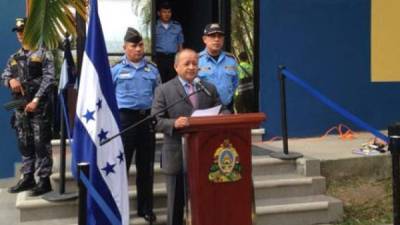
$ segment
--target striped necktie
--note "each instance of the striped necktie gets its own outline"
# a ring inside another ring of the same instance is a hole
[[[197,96],[198,95],[194,94],[190,96],[189,95],[189,99],[193,107],[193,108],[197,108],[198,107],[197,100]],[[193,84],[189,83],[186,84],[187,89],[187,93],[188,95],[192,94],[195,90]]]

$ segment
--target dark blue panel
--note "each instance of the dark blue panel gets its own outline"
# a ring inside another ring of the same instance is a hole
[[[286,65],[288,69],[313,86],[321,92],[376,128],[385,129],[391,123],[399,119],[399,109],[400,85],[396,83],[370,83],[370,0],[260,0],[260,82],[261,110],[267,114],[269,119],[264,125],[269,136],[281,135],[280,124],[279,87],[275,69],[280,64]],[[320,103],[299,87],[289,81],[287,85],[287,100],[289,136],[306,136],[321,135],[330,127],[339,123],[345,123],[356,129],[354,125]]]
[[[14,163],[20,159],[19,153],[16,144],[15,132],[10,128],[9,123],[10,114],[3,109],[2,104],[10,100],[10,95],[8,89],[4,88],[3,84],[1,84],[0,91],[0,157],[0,178],[14,176]],[[0,45],[0,70],[2,74],[9,55],[16,51],[20,46],[16,39],[15,33],[10,32],[15,23],[15,18],[20,17],[25,15],[25,1],[3,0],[0,3],[1,14],[0,12],[0,34],[2,35]]]

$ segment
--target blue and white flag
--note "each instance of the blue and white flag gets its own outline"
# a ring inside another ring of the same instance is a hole
[[[58,91],[59,94],[69,86],[75,85],[76,76],[76,72],[75,65],[71,51],[71,46],[70,42],[69,37],[66,37],[63,44],[64,50],[64,60],[61,69]]]
[[[122,141],[120,137],[116,138],[104,145],[100,146],[100,142],[119,132],[119,117],[108,59],[101,25],[97,10],[97,0],[90,0],[90,15],[85,49],[83,58],[78,95],[72,148],[73,152],[72,159],[72,170],[76,172],[76,165],[80,162],[90,162],[90,182],[105,201],[117,218],[120,219],[122,225],[129,225],[129,203],[128,188],[125,159]],[[111,224],[99,207],[90,196],[89,198],[87,212],[88,224],[106,225]]]

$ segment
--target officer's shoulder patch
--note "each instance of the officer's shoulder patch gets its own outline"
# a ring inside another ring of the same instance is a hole
[[[50,51],[45,51],[44,54],[46,57],[48,59],[53,61],[54,60],[54,56],[52,52]]]
[[[201,57],[206,56],[207,55],[205,51],[203,51],[198,54],[200,58]]]
[[[226,56],[231,59],[235,61],[237,64],[238,60],[235,55],[231,54],[233,53],[225,52]]]
[[[147,63],[151,65],[156,68],[157,68],[157,64],[155,62],[148,60]]]
[[[178,21],[174,20],[173,19],[172,24],[177,25],[181,26],[179,25],[181,25]]]
[[[226,56],[236,59],[236,58],[232,53],[226,52],[225,51]]]
[[[9,59],[9,61],[10,63],[14,61],[16,64],[16,59],[18,56],[18,52],[13,54],[12,54]]]
[[[122,59],[119,59],[111,63],[111,68],[113,68],[122,62]]]
[[[16,60],[13,58],[10,60],[10,65],[13,66],[17,64]]]

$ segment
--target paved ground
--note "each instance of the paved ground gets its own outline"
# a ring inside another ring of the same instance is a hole
[[[363,144],[372,140],[373,136],[368,133],[356,133],[354,139],[346,140],[342,140],[336,135],[330,135],[324,137],[289,139],[289,152],[298,152],[303,154],[304,156],[314,158],[321,160],[321,174],[328,179],[346,178],[348,177],[357,176],[383,178],[387,177],[391,175],[391,154],[387,151],[373,156],[369,156],[356,154],[352,151],[360,149]],[[282,141],[262,142],[254,144],[265,151],[272,152],[282,152]]]
[[[17,211],[15,207],[16,199],[16,194],[9,194],[7,191],[8,187],[13,185],[15,181],[14,177],[9,179],[1,179],[0,182],[0,224],[3,225],[18,225],[19,216],[19,212]]]
[[[318,159],[322,161],[335,160],[354,158],[362,158],[366,156],[355,154],[354,155],[353,151],[358,149],[365,143],[373,139],[373,136],[369,133],[356,133],[355,138],[351,139],[347,139],[343,140],[336,135],[329,135],[324,137],[304,138],[293,138],[288,140],[289,148],[289,152],[293,151],[301,153],[306,156]],[[255,144],[259,147],[275,151],[282,151],[282,141],[268,141],[266,142],[260,142]]]

